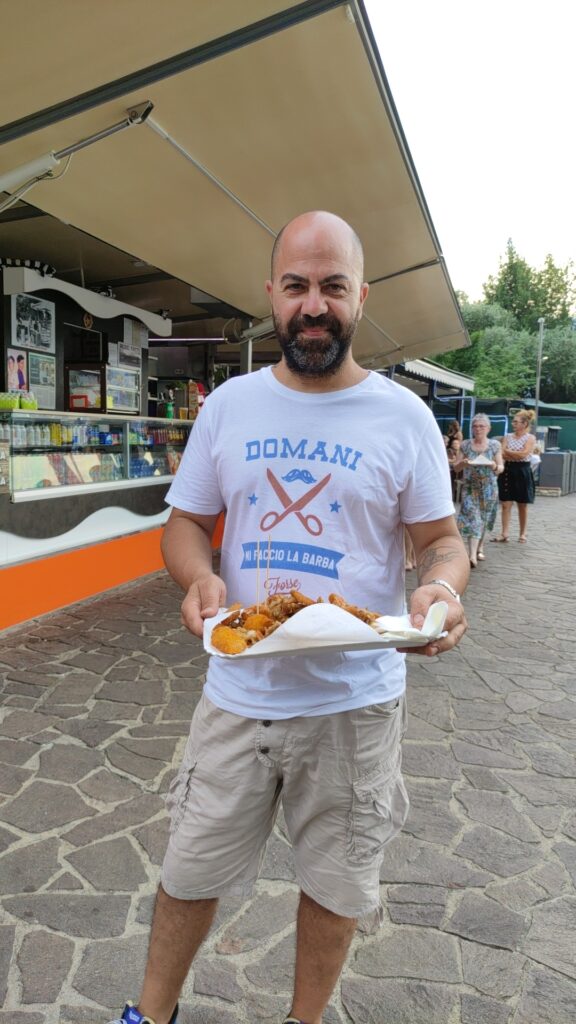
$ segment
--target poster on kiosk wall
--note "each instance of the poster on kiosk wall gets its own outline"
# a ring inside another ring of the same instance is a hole
[[[14,345],[20,348],[34,349],[49,353],[55,353],[55,304],[37,296],[25,294],[12,295],[11,312],[11,338]]]
[[[28,377],[29,388],[34,394],[40,409],[56,409],[56,357],[36,352],[30,352],[28,359],[29,372]]]
[[[7,352],[6,375],[8,391],[24,391],[28,390],[27,362],[27,355],[25,351],[12,348],[8,348]]]

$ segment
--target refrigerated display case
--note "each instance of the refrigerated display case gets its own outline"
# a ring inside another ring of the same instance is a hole
[[[106,364],[84,364],[66,364],[65,369],[65,391],[66,403],[70,411],[83,411],[122,412],[138,414],[140,410],[140,371],[110,366]]]
[[[105,387],[104,364],[77,364],[65,366],[65,403],[72,412],[77,410],[87,412],[105,410]]]
[[[140,375],[138,371],[106,366],[106,411],[117,410],[123,412],[140,413]]]
[[[133,488],[153,484],[169,483],[178,467],[193,423],[186,421],[169,421],[153,418],[124,417],[107,414],[28,412],[14,410],[0,412],[0,454],[0,479],[5,478],[12,501],[19,502],[104,490]]]

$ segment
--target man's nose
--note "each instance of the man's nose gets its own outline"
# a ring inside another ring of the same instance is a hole
[[[325,297],[320,288],[309,288],[303,300],[301,310],[302,314],[314,317],[321,316],[327,312],[328,306]]]

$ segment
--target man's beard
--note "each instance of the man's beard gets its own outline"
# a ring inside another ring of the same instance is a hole
[[[276,337],[281,348],[288,369],[299,376],[309,378],[321,378],[333,375],[339,370],[350,348],[359,319],[359,314],[344,324],[331,314],[315,317],[295,315],[286,325],[282,324],[277,316],[273,314]],[[300,332],[306,327],[323,328],[326,332],[326,337],[299,338]]]

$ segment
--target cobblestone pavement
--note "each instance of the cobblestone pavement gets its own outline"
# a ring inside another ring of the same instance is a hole
[[[409,658],[410,727],[403,755],[412,808],[404,833],[388,849],[381,877],[386,920],[378,936],[357,935],[341,984],[324,1019],[331,1024],[568,1024],[576,1008],[575,882],[576,618],[576,496],[539,500],[530,514],[530,544],[486,545],[487,561],[474,573],[466,603],[472,628],[458,651],[437,660]],[[153,898],[167,833],[163,799],[203,684],[206,660],[199,642],[179,627],[179,592],[163,573],[4,633],[0,643],[2,677],[0,759],[0,997],[0,1024],[100,1024],[116,1014],[127,996],[137,997]],[[182,1001],[181,1024],[279,1022],[289,1007],[297,894],[289,848],[280,822],[271,840],[255,898],[246,905],[223,905],[211,936],[190,975]]]

